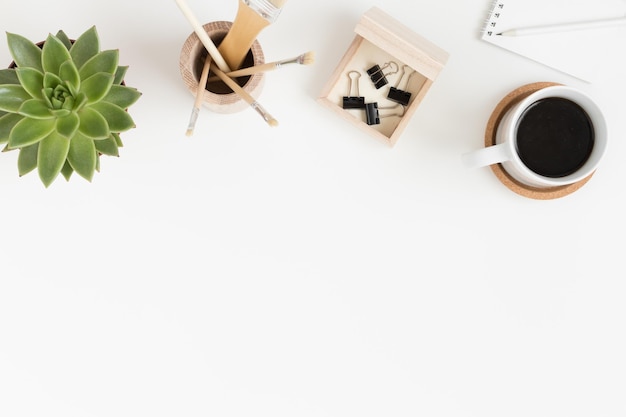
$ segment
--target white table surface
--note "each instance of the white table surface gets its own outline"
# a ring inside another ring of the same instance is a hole
[[[180,48],[192,29],[173,1],[58,1],[21,0],[2,7],[0,29],[37,39],[60,29],[73,36],[96,24],[104,48],[120,48],[120,63],[130,66],[126,82],[144,93],[131,110],[138,127],[125,135],[120,158],[105,158],[91,184],[78,177],[44,188],[34,173],[18,178],[15,152],[0,154],[3,225],[0,231],[0,415],[8,417],[304,416],[479,416],[624,416],[626,412],[626,297],[624,245],[626,203],[623,190],[626,126],[623,39],[610,39],[602,80],[588,84],[500,49],[478,39],[490,0],[436,1],[291,0],[277,22],[259,35],[268,62],[314,50],[316,63],[268,73],[260,101],[281,123],[270,129],[251,109],[228,116],[202,111],[193,138],[184,136],[193,100],[181,81],[178,65]],[[502,185],[489,169],[466,171],[459,155],[482,145],[485,125],[495,104],[514,88],[534,81],[554,81],[577,87],[593,96],[604,109],[611,133],[609,153],[592,179],[578,191],[561,199],[542,201],[521,197]],[[449,61],[394,148],[387,147],[322,107],[315,99],[352,40],[356,23],[370,6],[379,7],[450,53]],[[234,0],[188,1],[201,22],[233,19],[238,5]],[[0,60],[11,62],[5,40],[0,43]]]

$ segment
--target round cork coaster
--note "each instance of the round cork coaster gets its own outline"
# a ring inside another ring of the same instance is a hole
[[[576,191],[589,181],[593,174],[575,183],[563,186],[544,188],[540,188],[529,186],[518,181],[510,176],[503,168],[501,164],[492,164],[491,168],[495,175],[504,185],[517,194],[530,198],[541,200],[545,200],[554,199],[566,196]],[[560,84],[549,82],[538,82],[525,85],[518,88],[511,92],[499,102],[492,113],[487,125],[485,135],[485,146],[493,146],[496,142],[496,129],[502,118],[512,105],[525,97],[538,90],[546,87]]]

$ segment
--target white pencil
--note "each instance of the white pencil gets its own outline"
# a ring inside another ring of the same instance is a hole
[[[210,55],[212,59],[219,68],[226,73],[231,72],[229,67],[213,42],[200,24],[187,4],[184,0],[175,0],[177,4],[191,25]]]
[[[497,34],[501,36],[526,36],[558,32],[592,29],[602,28],[626,24],[626,17],[621,17],[619,18],[615,18],[592,21],[559,24],[538,26],[519,28],[507,30]]]

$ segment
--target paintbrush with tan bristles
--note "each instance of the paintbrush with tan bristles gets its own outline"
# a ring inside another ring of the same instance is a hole
[[[236,70],[240,68],[247,54],[258,35],[263,29],[273,23],[277,18],[287,0],[238,0],[238,10],[232,25],[225,37],[217,49],[224,58],[231,70]]]
[[[254,109],[267,122],[269,126],[278,126],[278,121],[262,107],[260,103],[245,90],[236,82],[219,69],[216,65],[212,64],[211,67],[211,71],[215,73],[230,89]]]
[[[194,131],[196,122],[199,115],[200,109],[203,99],[212,60],[211,56],[212,55],[208,54],[205,60],[198,86],[196,93],[193,107],[186,133],[186,136],[191,136]]]
[[[228,72],[227,75],[232,78],[237,78],[237,77],[253,75],[260,72],[266,72],[275,70],[287,65],[291,64],[310,65],[314,63],[314,52],[306,52],[296,57],[268,63],[261,64],[254,66],[243,68],[239,70]],[[209,82],[214,82],[220,80],[219,77],[213,76],[206,81]]]

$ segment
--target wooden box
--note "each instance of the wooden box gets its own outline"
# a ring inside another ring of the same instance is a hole
[[[363,130],[393,146],[447,61],[448,53],[414,32],[378,8],[374,7],[363,14],[355,29],[356,36],[320,94],[318,101]],[[374,68],[371,77],[367,71],[376,65],[380,66],[388,83],[377,88],[374,82],[381,73]],[[399,93],[403,97],[400,102],[389,99],[390,92],[397,99]],[[367,108],[349,108],[355,105],[362,105],[365,101]],[[378,120],[374,118],[374,112],[380,116]],[[348,101],[344,107],[344,98]],[[406,92],[410,94],[408,101]],[[372,117],[368,118],[368,112]]]

